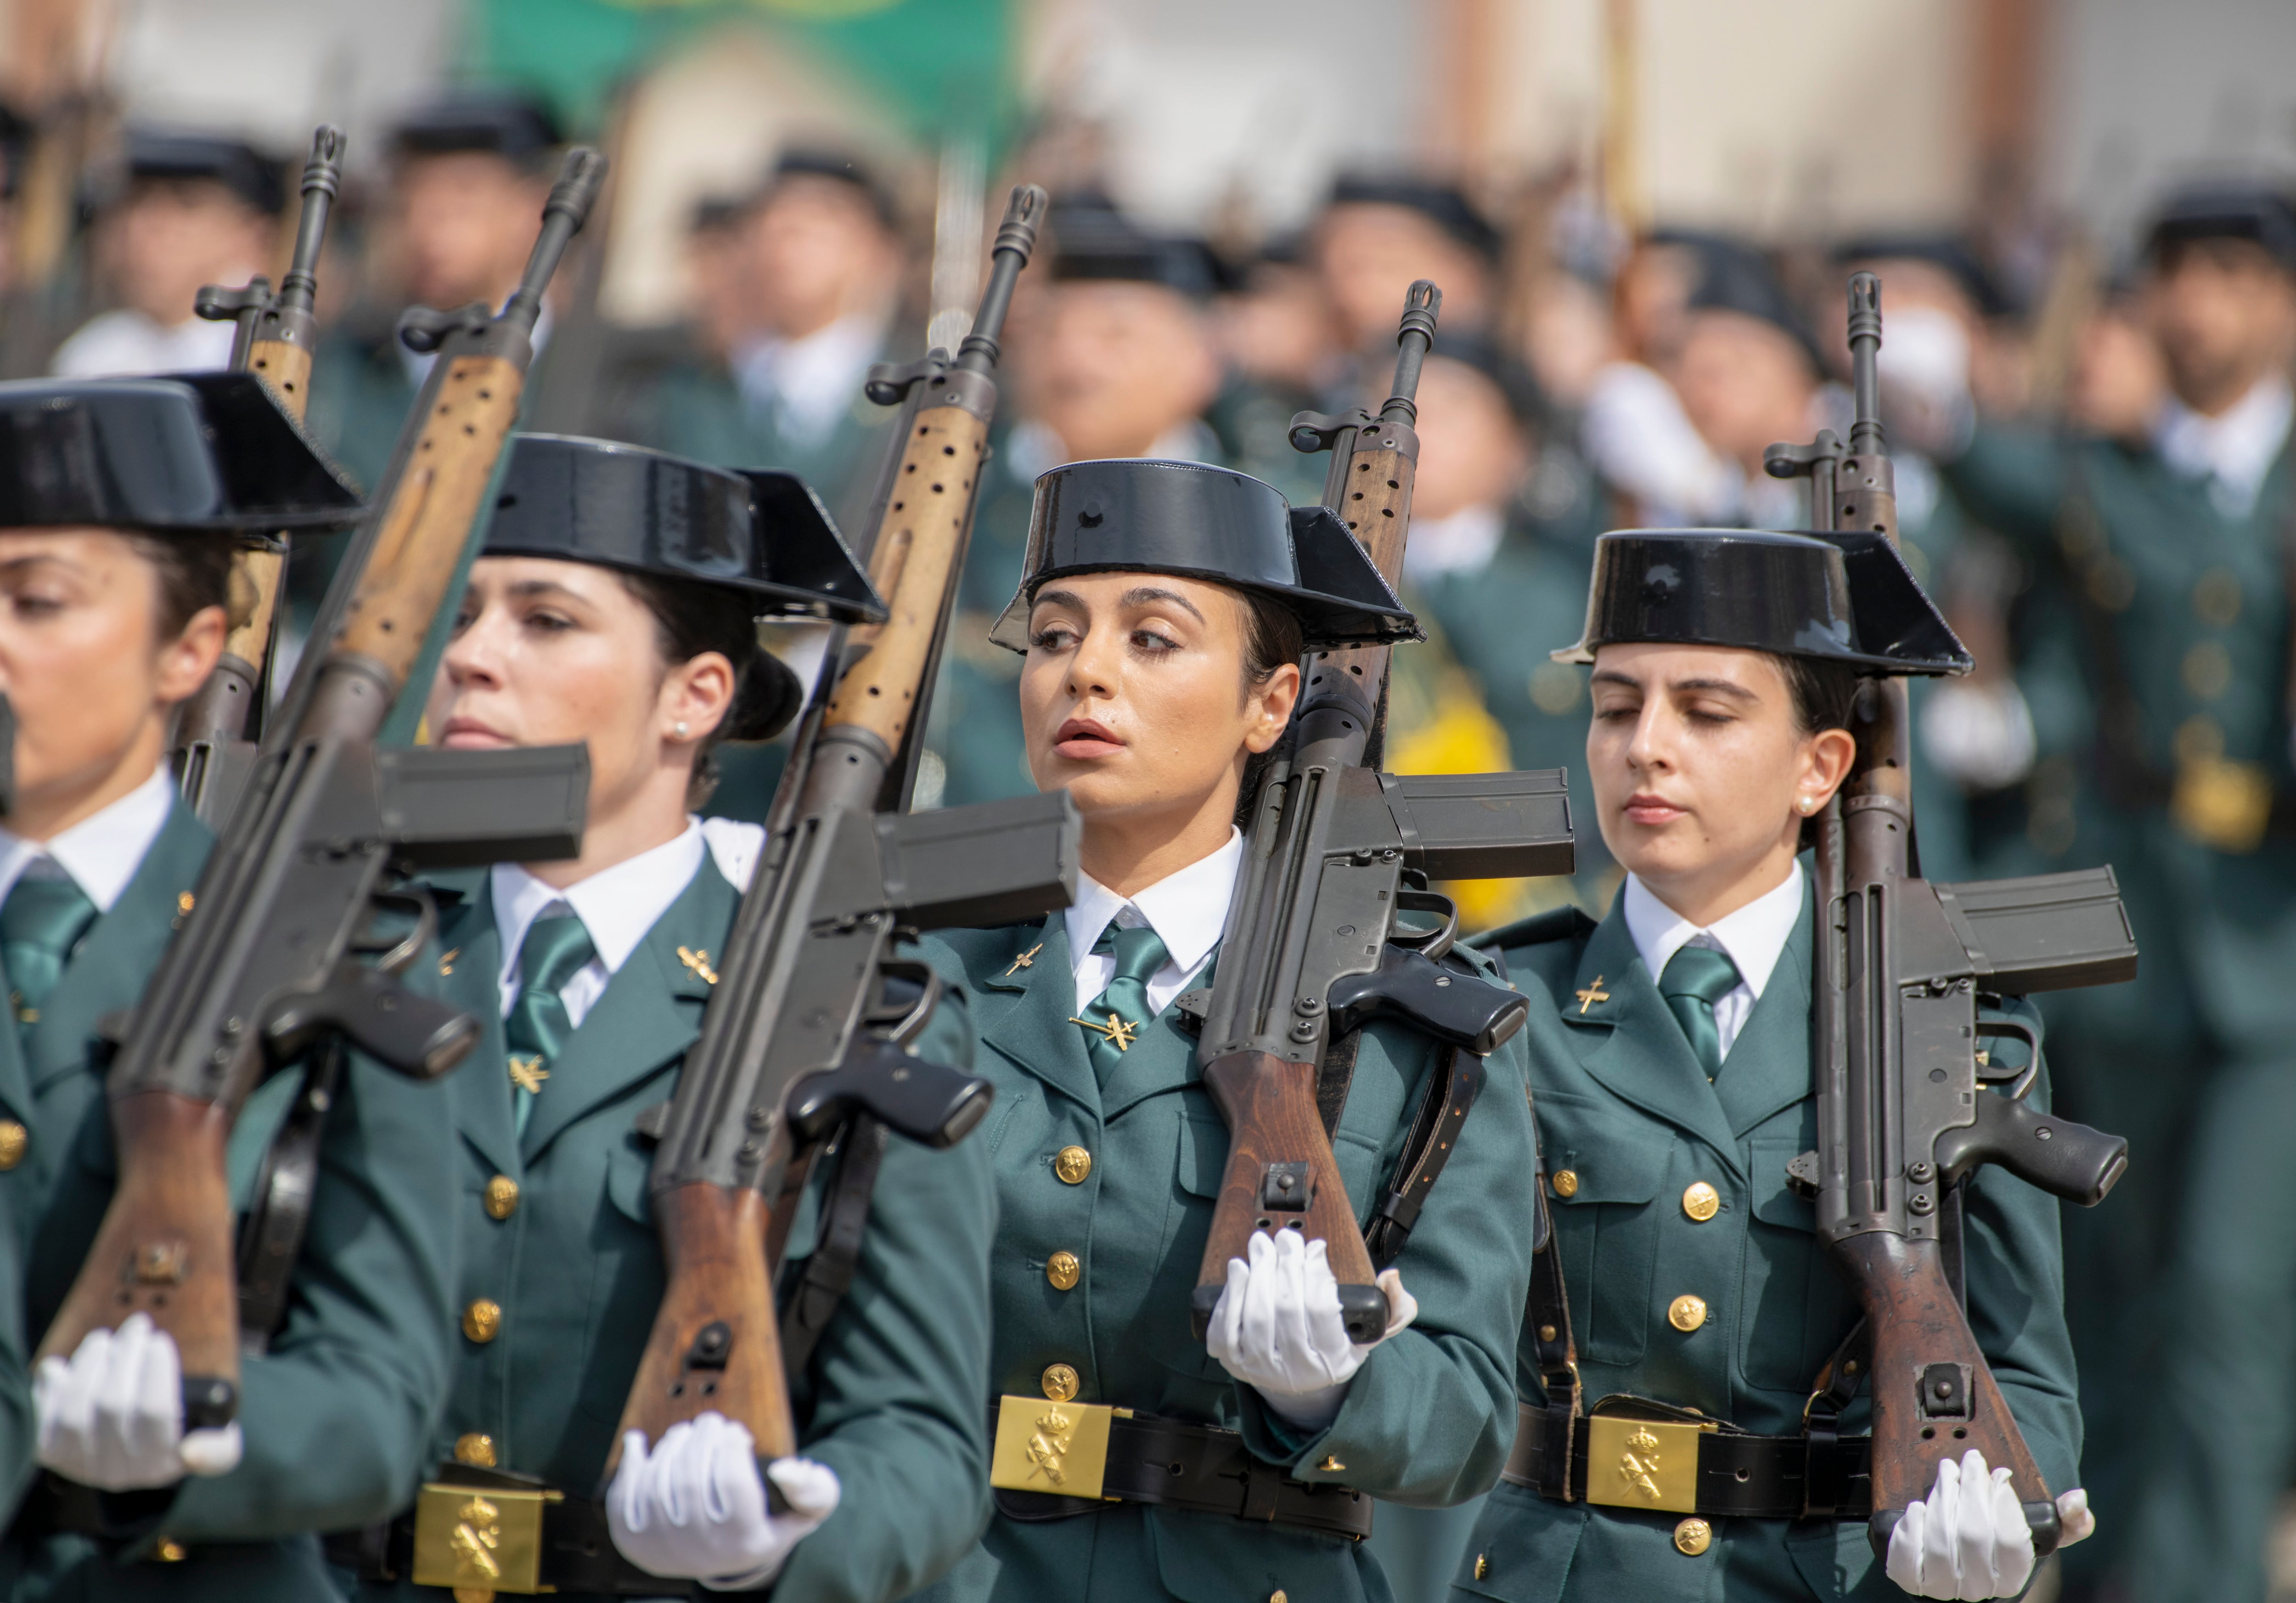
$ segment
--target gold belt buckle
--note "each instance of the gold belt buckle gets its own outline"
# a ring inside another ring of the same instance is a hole
[[[1090,1499],[1101,1498],[1114,1407],[1006,1394],[1000,1401],[989,1482],[994,1488]]]
[[[546,1490],[508,1490],[434,1483],[422,1486],[416,1507],[413,1579],[417,1585],[452,1589],[458,1603],[486,1603],[498,1592],[534,1594],[546,1590],[539,1582],[545,1505],[562,1500],[562,1492]]]
[[[1597,1415],[1589,1420],[1587,1500],[1592,1504],[1689,1514],[1696,1512],[1700,1437],[1718,1427],[1712,1423],[1693,1424]]]

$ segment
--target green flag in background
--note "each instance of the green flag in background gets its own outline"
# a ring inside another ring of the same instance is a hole
[[[698,29],[742,20],[842,69],[882,100],[885,112],[930,147],[955,132],[974,133],[987,141],[992,163],[1015,109],[1012,62],[1013,0],[476,0],[468,10],[463,69],[471,79],[519,84],[546,96],[574,129],[595,132],[615,87]]]

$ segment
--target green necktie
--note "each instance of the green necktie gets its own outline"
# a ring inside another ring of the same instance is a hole
[[[1714,1009],[1717,1003],[1736,988],[1742,980],[1738,969],[1726,952],[1710,947],[1685,944],[1669,960],[1658,986],[1710,1081],[1718,1075],[1723,1057]]]
[[[1105,928],[1093,950],[1114,955],[1114,974],[1104,990],[1075,1022],[1085,1029],[1088,1056],[1098,1078],[1104,1082],[1153,1016],[1147,997],[1147,980],[1170,959],[1167,947],[1151,926],[1119,930],[1113,924]]]
[[[513,1084],[516,1128],[523,1132],[547,1069],[575,1029],[559,993],[597,954],[582,919],[570,912],[538,917],[529,927],[520,950],[521,991],[504,1023],[509,1075]]]
[[[28,1040],[45,1002],[59,983],[74,947],[97,917],[97,908],[69,876],[20,877],[0,907],[0,966],[4,966],[13,1009],[21,1038]]]

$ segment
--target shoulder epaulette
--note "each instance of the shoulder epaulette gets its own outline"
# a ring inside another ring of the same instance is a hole
[[[1598,927],[1598,923],[1573,903],[1549,909],[1494,930],[1484,932],[1467,938],[1463,943],[1481,950],[1492,951],[1587,937]]]

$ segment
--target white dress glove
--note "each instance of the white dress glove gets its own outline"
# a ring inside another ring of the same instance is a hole
[[[55,1356],[40,1360],[34,1380],[39,1463],[65,1477],[103,1491],[117,1492],[168,1486],[186,1475],[221,1476],[236,1467],[242,1456],[243,1436],[236,1420],[225,1427],[183,1431],[180,1359],[172,1337],[139,1311],[115,1330],[90,1331],[69,1361]]]
[[[1254,1386],[1268,1407],[1296,1427],[1319,1431],[1337,1417],[1353,1377],[1374,1348],[1414,1322],[1418,1308],[1392,1268],[1377,1277],[1389,1305],[1389,1323],[1376,1343],[1354,1344],[1344,1328],[1335,1276],[1328,1266],[1325,1242],[1308,1242],[1294,1229],[1254,1233],[1248,1247],[1250,1261],[1229,1259],[1226,1283],[1210,1320],[1208,1349],[1236,1381]]]
[[[1886,1574],[1902,1590],[1916,1597],[1954,1599],[1986,1599],[2013,1597],[2023,1588],[2036,1566],[2030,1532],[2006,1467],[1989,1470],[1981,1453],[1972,1449],[1958,1463],[1949,1458],[1940,1461],[1930,1497],[1907,1508],[1891,1536],[1886,1563]]]
[[[789,1506],[784,1513],[772,1513],[747,1428],[713,1411],[670,1427],[650,1455],[643,1431],[625,1433],[620,1463],[606,1499],[610,1533],[616,1548],[627,1561],[657,1576],[699,1579],[714,1590],[745,1591],[763,1586],[777,1576],[794,1548],[829,1517],[840,1501],[840,1485],[833,1470],[808,1459],[790,1457],[772,1462],[766,1470]]]

